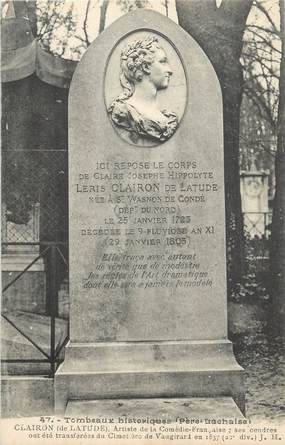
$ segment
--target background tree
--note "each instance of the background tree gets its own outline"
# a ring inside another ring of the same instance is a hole
[[[149,5],[149,1],[147,0],[117,0],[117,4],[121,7],[122,12],[126,13],[129,12],[130,12],[136,9],[143,8],[147,7]]]
[[[270,188],[270,195],[272,195],[274,187],[274,162],[277,140],[277,124],[279,93],[280,60],[281,52],[280,40],[278,0],[255,0],[250,13],[251,19],[247,24],[244,37],[244,42],[241,59],[244,77],[244,91],[241,109],[240,134],[241,168],[248,169],[251,158],[255,159],[256,166],[259,170],[266,169],[271,171],[269,178]]]
[[[280,72],[279,91],[278,123],[277,130],[277,149],[275,163],[276,189],[275,194],[273,212],[270,259],[271,271],[271,284],[270,288],[271,294],[271,307],[272,311],[271,318],[271,324],[272,332],[279,335],[285,336],[285,300],[284,296],[285,282],[285,22],[285,10],[283,0],[280,0],[280,14],[281,30],[280,34],[282,43]]]
[[[273,202],[273,218],[271,226],[270,259],[270,277],[268,289],[270,294],[270,311],[268,318],[271,334],[284,336],[285,330],[285,301],[284,297],[285,281],[285,224],[284,220],[285,204],[285,169],[284,160],[285,103],[284,32],[284,1],[255,0],[252,13],[257,12],[262,20],[258,20],[256,16],[254,21],[247,25],[245,36],[245,43],[242,58],[245,79],[243,105],[242,103],[240,145],[243,158],[242,168],[253,152],[258,169],[266,168],[271,170],[270,180],[270,194],[275,195]],[[280,28],[278,19],[280,15]]]
[[[197,40],[210,59],[216,71],[221,84],[223,97],[224,119],[224,144],[225,166],[226,213],[227,225],[228,271],[228,279],[229,291],[233,290],[235,283],[240,282],[243,271],[244,261],[243,236],[243,222],[241,210],[239,169],[239,123],[243,86],[242,67],[240,61],[242,49],[244,32],[248,15],[252,4],[252,0],[223,0],[218,8],[215,0],[177,0],[177,11],[179,24]]]
[[[65,2],[62,0],[42,0],[36,2],[37,30],[37,37],[45,51],[52,53],[59,56],[64,57],[65,55],[67,44],[70,38],[74,35],[76,28],[76,22],[73,16],[73,10],[74,6],[73,2]]]
[[[101,33],[105,28],[106,19],[107,9],[109,2],[109,0],[103,0],[100,6],[100,13],[99,28],[98,32]]]
[[[32,27],[33,17],[36,16],[37,24],[37,31],[36,36],[45,50],[55,55],[68,59],[79,60],[98,33],[101,33],[105,29],[107,10],[110,0],[89,0],[82,2],[59,0],[27,0],[28,10],[32,11],[34,6],[35,11],[29,13],[29,18]],[[98,12],[97,17],[97,27],[94,28],[94,13],[91,18],[91,11],[95,9]]]

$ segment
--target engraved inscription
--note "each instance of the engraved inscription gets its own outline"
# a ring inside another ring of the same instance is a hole
[[[98,211],[97,223],[93,226],[82,224],[80,228],[80,236],[95,242],[99,252],[105,252],[94,257],[95,269],[87,271],[82,283],[83,288],[111,289],[120,288],[179,288],[212,287],[213,278],[209,272],[203,268],[203,261],[193,245],[193,238],[214,236],[215,232],[215,225],[209,216],[209,224],[201,223],[197,217],[193,217],[191,210],[194,206],[205,206],[207,202],[220,189],[214,171],[202,171],[197,160],[177,161],[168,161],[96,162],[93,171],[80,173],[74,190],[88,206],[107,204],[108,214]],[[173,254],[168,253],[169,248],[179,249],[179,253]],[[138,253],[141,247],[146,253]]]

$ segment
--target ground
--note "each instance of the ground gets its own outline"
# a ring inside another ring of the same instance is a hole
[[[273,342],[268,340],[265,334],[258,339],[246,336],[241,338],[236,348],[236,354],[238,362],[244,367],[246,375],[245,381],[246,391],[246,397],[247,417],[255,421],[267,419],[272,423],[281,423],[285,422],[285,366],[284,347],[279,339]]]
[[[238,362],[245,370],[246,402],[246,413],[249,418],[255,421],[267,419],[272,423],[285,423],[285,366],[284,344],[280,338],[272,338],[268,330],[269,299],[266,295],[266,292],[258,285],[255,286],[250,294],[247,289],[244,295],[240,291],[238,297],[229,303],[229,323],[230,337],[234,344],[235,354]]]

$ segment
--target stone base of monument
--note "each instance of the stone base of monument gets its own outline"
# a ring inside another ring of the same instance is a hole
[[[174,398],[168,399],[164,398],[156,399],[132,399],[100,400],[90,401],[86,400],[78,401],[71,401],[68,403],[65,415],[70,417],[83,416],[111,418],[115,419],[119,417],[134,418],[143,418],[168,419],[168,421],[174,422],[181,418],[181,425],[185,424],[182,419],[216,419],[221,418],[225,419],[234,418],[245,418],[231,397],[208,398],[196,398]]]
[[[244,412],[244,397],[243,370],[237,363],[232,352],[232,344],[229,340],[214,341],[198,341],[146,342],[75,344],[68,344],[65,353],[65,360],[58,370],[55,376],[55,408],[56,414],[64,414],[69,400],[117,399],[122,398],[169,398],[192,397],[232,397],[242,412]]]

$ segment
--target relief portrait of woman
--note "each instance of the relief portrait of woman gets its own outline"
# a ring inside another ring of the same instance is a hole
[[[115,126],[126,131],[129,139],[132,143],[137,144],[144,140],[156,143],[167,141],[174,133],[178,126],[178,116],[173,111],[166,109],[160,109],[157,99],[158,92],[167,88],[171,80],[172,70],[164,50],[159,44],[158,37],[150,35],[142,39],[138,39],[128,44],[121,52],[121,64],[120,83],[123,91],[111,104],[108,109],[110,117]]]

